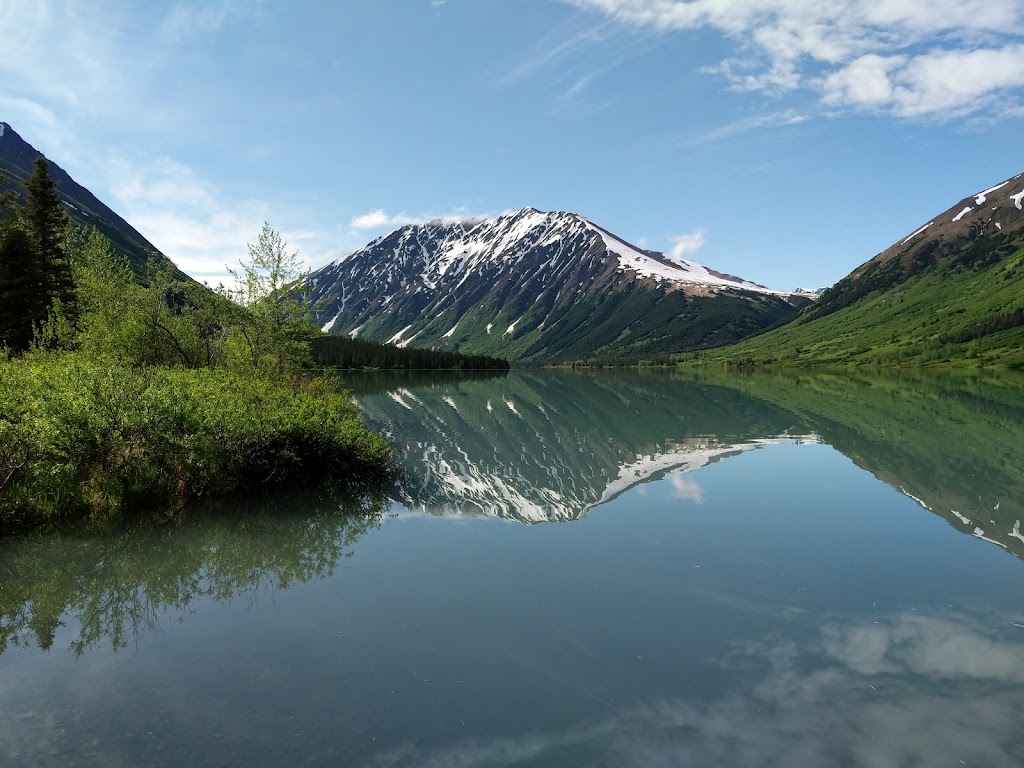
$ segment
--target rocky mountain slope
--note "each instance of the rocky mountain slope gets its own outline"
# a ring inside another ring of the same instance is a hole
[[[773,290],[686,260],[673,260],[660,253],[637,248],[577,214],[523,209],[496,219],[403,226],[312,274],[312,298],[319,304],[324,330],[403,345],[453,349],[520,360],[565,359],[618,354],[641,355],[712,346],[747,337],[789,316],[811,300],[809,296]]]
[[[710,359],[745,363],[919,365],[1024,368],[1024,174],[1020,174],[965,198],[915,229],[837,283],[789,324],[751,340],[707,354]]]
[[[126,221],[76,181],[57,164],[49,160],[50,175],[57,183],[60,196],[72,221],[83,227],[94,226],[110,240],[116,250],[128,258],[137,275],[144,278],[146,271],[146,264],[150,254],[156,254],[158,259],[167,259],[164,255]],[[20,201],[24,203],[24,183],[32,174],[35,160],[43,154],[28,143],[7,124],[0,122],[0,173],[7,176],[9,181],[8,188],[12,188],[19,195]],[[178,272],[178,278],[185,278],[185,274]]]

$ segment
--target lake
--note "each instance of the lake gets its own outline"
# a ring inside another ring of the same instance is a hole
[[[1024,531],[1024,390],[1019,381],[924,377],[773,376],[689,378],[666,374],[523,371],[496,378],[353,377],[349,382],[369,424],[393,436],[404,471],[390,498],[341,499],[313,494],[211,505],[180,515],[37,531],[0,542],[0,766],[697,766],[1018,766],[1024,763]]]

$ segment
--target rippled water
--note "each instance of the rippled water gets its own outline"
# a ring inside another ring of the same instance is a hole
[[[39,533],[0,543],[0,765],[75,765],[658,766],[662,765],[1013,766],[1024,763],[1020,726],[1024,698],[1024,395],[1016,383],[945,379],[751,378],[695,382],[659,375],[524,373],[489,380],[351,382],[370,423],[394,436],[406,470],[393,499],[342,500],[305,495],[196,510],[186,519]]]

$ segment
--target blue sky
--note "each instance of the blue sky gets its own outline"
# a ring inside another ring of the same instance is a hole
[[[189,273],[216,284],[268,220],[314,269],[405,221],[496,214],[525,206],[576,211],[641,246],[678,254],[776,288],[828,285],[960,199],[1024,170],[1024,4],[1017,0],[351,0],[340,2],[164,2],[3,0],[0,14],[0,117],[136,226]]]

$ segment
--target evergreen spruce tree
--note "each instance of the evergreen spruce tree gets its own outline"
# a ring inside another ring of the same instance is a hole
[[[33,323],[44,317],[48,300],[43,290],[43,273],[36,250],[22,222],[16,215],[16,198],[12,190],[7,189],[0,196],[0,345],[17,354],[27,350],[33,338]],[[0,175],[0,188],[10,184],[6,176]]]
[[[13,353],[22,353],[28,349],[33,339],[33,325],[45,318],[47,309],[45,295],[42,289],[44,278],[35,248],[28,234],[21,227],[7,226],[0,230],[0,345],[5,346]]]
[[[72,270],[63,246],[68,218],[62,206],[56,183],[50,176],[48,160],[41,156],[36,158],[32,176],[26,183],[27,199],[22,215],[26,229],[32,241],[42,273],[41,292],[38,304],[43,307],[41,315],[33,317],[33,322],[42,324],[55,298],[61,302],[64,315],[73,322],[77,317],[77,309]]]

